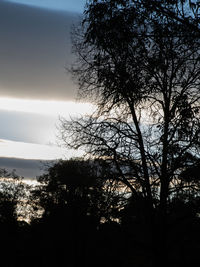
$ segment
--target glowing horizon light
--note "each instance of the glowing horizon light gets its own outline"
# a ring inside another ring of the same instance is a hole
[[[42,100],[22,99],[4,97],[0,97],[0,110],[12,111],[28,113],[37,114],[59,116],[64,116],[64,117],[80,115],[91,114],[94,109],[94,105],[90,103],[85,103],[69,101]]]

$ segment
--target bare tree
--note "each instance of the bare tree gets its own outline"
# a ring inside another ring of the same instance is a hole
[[[155,221],[154,211],[158,210],[159,214],[160,236],[162,240],[166,239],[166,223],[168,203],[174,196],[184,192],[198,193],[199,187],[196,179],[186,180],[186,170],[199,166],[200,158],[200,89],[200,71],[199,6],[189,1],[155,1],[136,0],[130,1],[121,0],[115,1],[110,0],[104,1],[88,1],[81,26],[75,30],[73,37],[74,49],[77,56],[77,61],[72,68],[73,76],[78,80],[80,97],[95,102],[97,109],[91,116],[68,121],[62,118],[61,135],[68,147],[75,148],[83,148],[89,156],[102,158],[110,163],[113,174],[113,178],[128,187],[136,199],[142,196],[146,203],[146,219],[148,223]]]

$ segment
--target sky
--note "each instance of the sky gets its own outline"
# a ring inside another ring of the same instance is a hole
[[[79,155],[77,152],[67,150],[59,146],[58,134],[59,116],[70,118],[70,116],[83,115],[91,112],[93,108],[92,104],[76,102],[77,86],[73,82],[66,70],[72,63],[74,59],[71,52],[71,44],[70,37],[71,25],[77,23],[80,19],[85,2],[84,0],[0,0],[0,112],[0,167],[7,167],[16,169],[16,162],[20,162],[19,171],[21,175],[32,177],[38,173],[35,163],[40,161],[51,160]]]
[[[40,7],[40,8],[56,10],[63,11],[63,10],[72,12],[81,13],[82,13],[84,6],[85,3],[84,0],[9,0],[9,2],[14,3],[18,3],[31,6]]]

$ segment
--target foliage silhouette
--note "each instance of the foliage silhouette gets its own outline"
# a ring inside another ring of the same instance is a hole
[[[6,266],[15,266],[17,259],[18,252],[17,246],[18,248],[18,242],[20,242],[20,238],[19,234],[20,226],[18,219],[20,217],[26,218],[22,206],[24,206],[25,196],[25,185],[20,177],[14,171],[10,173],[4,169],[0,169],[0,228],[1,244],[0,242],[1,248],[1,263]]]
[[[86,161],[79,159],[73,159],[66,161],[59,161],[54,165],[48,169],[47,173],[38,178],[40,185],[33,190],[32,200],[39,209],[43,209],[43,214],[41,218],[32,222],[32,225],[39,226],[36,236],[44,241],[40,242],[46,245],[45,251],[49,252],[43,256],[44,262],[49,263],[56,262],[62,264],[66,261],[69,265],[76,266],[94,266],[95,256],[101,248],[101,238],[104,234],[104,231],[99,232],[99,228],[103,222],[112,225],[112,221],[116,218],[119,213],[119,205],[122,205],[122,195],[110,189],[111,185],[105,171],[106,166],[103,161]],[[65,253],[66,259],[63,259],[63,253]],[[109,241],[115,246],[113,240]]]
[[[199,191],[199,177],[194,178],[194,173],[199,163],[200,147],[200,112],[199,105],[200,93],[199,89],[200,79],[199,29],[199,4],[191,1],[154,1],[138,0],[128,1],[122,0],[116,1],[108,0],[104,1],[94,0],[87,3],[82,24],[74,30],[73,39],[74,51],[77,56],[77,61],[71,69],[72,74],[79,84],[79,97],[92,100],[97,105],[97,110],[90,116],[71,120],[61,119],[61,136],[67,146],[71,148],[83,148],[88,156],[103,159],[109,164],[113,174],[113,180],[122,183],[131,193],[136,204],[144,206],[141,222],[147,229],[151,229],[151,243],[154,248],[154,266],[160,265],[157,255],[162,255],[164,259],[163,265],[168,266],[170,257],[168,246],[168,241],[170,203],[176,198],[185,199],[186,204],[189,196],[198,197]]]

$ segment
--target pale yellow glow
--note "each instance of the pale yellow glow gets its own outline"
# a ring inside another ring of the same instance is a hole
[[[29,113],[33,113],[37,114],[46,115],[64,116],[83,115],[90,113],[91,113],[94,108],[93,104],[88,103],[84,103],[69,101],[65,101],[35,100],[24,99],[10,98],[0,97],[0,110],[15,111]]]
[[[28,185],[33,186],[37,186],[41,184],[35,179],[24,179],[23,182]]]
[[[38,159],[43,160],[64,159],[68,159],[72,157],[81,156],[82,152],[80,151],[69,150],[65,148],[63,148],[56,146],[52,146],[36,144],[26,143],[22,142],[18,142],[7,140],[0,139],[0,157],[20,158],[27,159]]]

